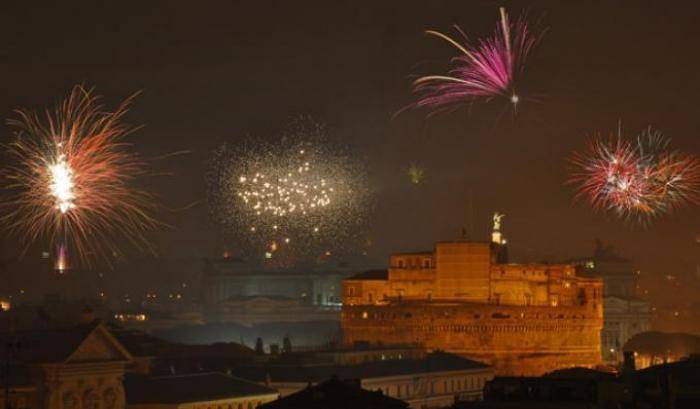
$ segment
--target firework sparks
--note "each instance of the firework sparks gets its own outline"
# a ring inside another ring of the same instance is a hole
[[[108,112],[92,92],[76,86],[69,96],[52,111],[47,111],[44,117],[30,111],[17,111],[18,118],[7,122],[15,128],[15,140],[6,147],[12,164],[5,166],[1,172],[8,195],[1,205],[6,211],[0,221],[13,232],[18,234],[27,247],[34,242],[42,240],[60,244],[59,259],[65,259],[66,251],[75,251],[79,259],[89,264],[97,258],[108,259],[119,252],[113,241],[116,235],[128,239],[141,248],[150,248],[143,233],[158,224],[147,213],[152,207],[152,197],[144,192],[130,187],[130,181],[145,173],[145,164],[129,151],[124,139],[133,129],[120,122],[130,103],[130,97],[113,112]]]
[[[598,136],[592,138],[586,151],[582,153],[575,153],[571,161],[576,168],[569,182],[578,185],[577,197],[587,197],[594,208],[598,210],[610,210],[627,219],[647,220],[662,215],[688,203],[698,203],[698,193],[700,189],[700,162],[697,157],[668,150],[669,141],[659,132],[648,128],[639,135],[634,142],[625,141],[619,132],[616,138],[611,136],[606,141]]]
[[[210,200],[213,217],[230,232],[241,251],[253,255],[265,253],[265,257],[279,259],[288,254],[290,261],[301,261],[318,257],[326,247],[347,240],[363,221],[367,194],[363,174],[348,156],[334,152],[326,140],[323,125],[307,123],[282,137],[279,142],[271,145],[256,141],[249,144],[233,147],[225,145],[216,151],[214,160],[215,174],[211,179]]]
[[[526,61],[543,33],[533,31],[523,16],[511,23],[504,8],[500,8],[501,19],[492,37],[487,38],[472,44],[468,42],[467,37],[459,27],[454,27],[463,38],[463,43],[437,31],[429,30],[425,32],[444,40],[462,53],[451,59],[457,65],[446,75],[424,75],[413,82],[413,92],[419,95],[417,101],[407,108],[426,108],[432,111],[439,111],[452,109],[466,102],[489,101],[497,97],[504,97],[515,106],[520,102],[521,97],[516,91],[516,82],[523,72]]]
[[[421,184],[425,181],[425,169],[419,165],[415,163],[411,163],[407,171],[407,174],[411,183],[416,185]]]

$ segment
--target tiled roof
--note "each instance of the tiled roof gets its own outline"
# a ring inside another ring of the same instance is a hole
[[[359,383],[343,381],[334,378],[317,385],[309,387],[278,400],[262,405],[260,409],[341,409],[408,409],[408,404],[404,401],[386,396],[380,392],[368,391],[360,387]]]
[[[8,332],[0,333],[0,353],[5,357],[5,352],[8,342],[16,343],[18,345],[15,355],[17,361],[28,364],[41,363],[57,363],[66,361],[70,356],[99,324],[94,323],[63,329],[51,329],[20,331],[13,333]]]
[[[262,382],[269,378],[274,382],[318,382],[336,376],[341,379],[364,379],[425,373],[487,368],[485,364],[455,355],[441,352],[427,354],[424,359],[396,359],[375,361],[352,365],[324,364],[312,363],[304,366],[304,363],[281,365],[274,364],[242,366],[233,369],[233,374],[255,382]]]
[[[107,324],[111,332],[118,341],[134,356],[140,357],[149,356],[156,356],[165,351],[173,349],[174,345],[169,342],[138,330],[128,329],[123,328],[114,324]]]
[[[131,375],[126,377],[124,382],[128,404],[172,404],[197,402],[276,394],[277,392],[273,389],[221,373],[199,373],[173,376],[149,377]]]

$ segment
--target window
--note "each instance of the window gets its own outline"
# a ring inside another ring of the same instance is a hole
[[[93,391],[91,390],[86,393],[85,394],[83,398],[83,403],[82,407],[85,409],[100,409],[100,397]]]
[[[77,406],[77,400],[74,394],[73,394],[69,392],[63,395],[63,409],[75,409]]]
[[[103,395],[104,409],[115,409],[117,400],[117,396],[115,391],[111,388],[110,388],[103,392]]]
[[[351,286],[349,287],[348,288],[348,295],[350,296],[354,296],[355,294],[355,288]]]
[[[370,293],[368,293],[368,300],[370,303],[373,302],[373,295],[370,291]]]
[[[423,263],[423,267],[426,268],[430,268],[431,264],[430,259],[424,259]]]
[[[399,259],[398,262],[398,267],[400,268],[404,268],[405,264],[404,265],[404,261],[403,259]]]

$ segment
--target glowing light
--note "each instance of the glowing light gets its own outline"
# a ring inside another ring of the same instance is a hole
[[[60,245],[59,248],[55,267],[57,271],[61,274],[63,274],[67,268],[68,267],[67,262],[67,258],[66,249],[64,245]]]
[[[49,166],[49,170],[51,177],[51,182],[49,186],[51,193],[56,198],[56,206],[62,213],[66,213],[70,209],[74,207],[73,201],[74,197],[73,190],[73,179],[71,167],[67,163],[64,155],[60,154],[58,158],[57,162]]]
[[[109,254],[116,254],[116,243],[130,242],[139,248],[151,249],[143,234],[158,224],[148,213],[154,208],[152,196],[129,186],[132,180],[146,173],[145,163],[129,151],[124,139],[133,129],[123,124],[122,119],[132,99],[128,99],[114,110],[108,110],[90,90],[75,87],[68,97],[43,117],[31,111],[18,111],[18,118],[8,122],[15,130],[15,139],[6,147],[11,160],[0,170],[3,188],[8,193],[0,204],[3,210],[0,222],[12,233],[16,233],[25,247],[37,241],[52,242],[60,238],[64,247],[88,264],[98,257],[109,263]]]
[[[506,97],[514,106],[521,100],[514,90],[517,81],[523,72],[526,61],[542,35],[542,31],[533,30],[523,15],[512,24],[504,8],[500,8],[500,22],[492,36],[470,44],[465,33],[457,25],[455,28],[462,38],[460,42],[438,31],[428,30],[426,33],[444,40],[458,50],[460,54],[450,59],[456,66],[446,74],[429,75],[418,78],[413,84],[413,91],[419,95],[418,100],[407,108],[427,108],[433,111],[438,111],[452,109],[461,104],[479,101],[489,101],[497,97]]]
[[[411,163],[409,167],[407,172],[409,179],[412,184],[420,184],[424,182],[425,178],[425,172],[424,168],[415,163]]]
[[[220,223],[242,252],[256,258],[266,253],[274,253],[276,265],[300,260],[315,261],[324,250],[346,240],[357,237],[356,230],[363,226],[368,191],[364,179],[364,171],[341,147],[330,142],[323,125],[309,120],[302,120],[292,124],[291,130],[285,130],[279,141],[266,143],[257,138],[235,146],[223,145],[214,152],[212,177],[209,181],[209,203],[213,218]]]

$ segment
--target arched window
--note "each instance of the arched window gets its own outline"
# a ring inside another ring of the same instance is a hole
[[[92,390],[88,390],[83,396],[83,400],[82,409],[100,409],[100,396],[96,392]]]
[[[77,400],[74,394],[70,392],[66,392],[68,393],[64,393],[62,400],[63,408],[64,409],[77,409]]]
[[[104,409],[115,409],[116,407],[117,399],[117,395],[113,388],[109,388],[103,392],[103,395]]]

